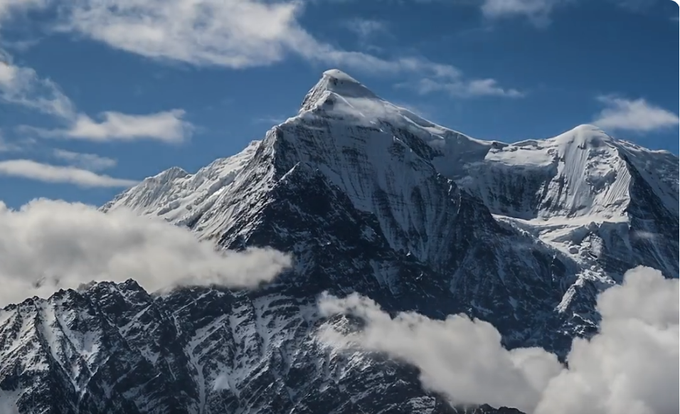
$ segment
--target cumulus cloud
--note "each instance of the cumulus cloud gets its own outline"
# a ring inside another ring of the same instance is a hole
[[[60,149],[55,149],[53,152],[53,156],[58,159],[62,160],[73,166],[85,169],[85,170],[96,171],[102,170],[114,167],[118,162],[114,159],[100,156],[96,154],[74,152]]]
[[[562,368],[556,357],[540,349],[523,349],[508,351],[502,347],[500,334],[491,324],[478,320],[471,320],[463,315],[449,316],[445,321],[432,320],[413,312],[400,313],[394,319],[371,300],[354,294],[342,299],[326,296],[322,297],[319,304],[320,312],[326,316],[341,313],[357,316],[367,323],[361,332],[345,335],[331,329],[321,330],[320,339],[337,347],[382,352],[416,366],[421,370],[421,381],[427,389],[443,393],[457,404],[489,404],[493,406],[510,406],[526,411],[533,409],[548,379],[558,374]]]
[[[319,307],[323,316],[346,314],[361,318],[365,323],[362,330],[343,334],[335,325],[328,325],[319,332],[319,339],[331,346],[347,350],[364,350],[382,352],[419,367],[424,387],[443,394],[456,404],[485,404],[515,407],[529,414],[618,414],[622,412],[641,414],[670,414],[678,411],[678,334],[678,279],[666,280],[659,271],[647,268],[636,268],[626,274],[622,285],[611,288],[599,296],[597,307],[602,317],[599,333],[589,340],[575,339],[567,358],[568,368],[558,362],[556,356],[538,348],[521,348],[508,351],[501,346],[501,336],[492,325],[476,319],[472,320],[462,315],[450,316],[445,320],[433,320],[413,312],[404,312],[392,317],[371,300],[354,294],[342,299],[326,295],[320,298]]]
[[[606,106],[597,116],[593,123],[601,128],[613,130],[624,130],[638,132],[647,132],[671,128],[677,128],[679,121],[678,115],[670,111],[649,103],[644,99],[631,100],[614,96],[601,96],[597,99]]]
[[[72,166],[60,166],[42,163],[26,159],[0,160],[0,175],[22,178],[51,183],[66,183],[88,188],[95,187],[129,187],[138,183],[132,180],[116,178],[105,175],[100,175],[88,170]]]
[[[536,410],[536,414],[573,414],[586,412],[596,414],[615,414],[623,412],[637,414],[669,414],[678,412],[678,390],[680,386],[678,378],[679,352],[678,305],[678,279],[666,280],[659,271],[647,268],[638,268],[627,272],[623,285],[611,287],[599,297],[597,307],[602,316],[599,333],[590,340],[575,339],[567,359],[569,368],[550,381]]]
[[[100,142],[109,141],[129,141],[143,139],[155,140],[167,143],[180,143],[189,138],[194,126],[182,119],[186,112],[179,109],[144,115],[133,115],[114,112],[106,112],[101,115],[102,120],[98,122],[83,114],[79,115],[68,129],[47,130],[34,128],[30,129],[43,137],[96,141]]]
[[[34,295],[45,296],[60,288],[77,287],[82,283],[105,280],[118,282],[133,278],[149,291],[185,285],[208,285],[217,284],[232,287],[254,287],[264,282],[270,281],[291,264],[291,258],[287,255],[271,249],[253,249],[243,252],[217,251],[211,242],[200,242],[188,231],[155,218],[141,217],[124,210],[105,213],[84,204],[45,200],[35,200],[17,210],[12,210],[0,203],[0,275],[3,287],[0,291],[0,305],[16,302]]]

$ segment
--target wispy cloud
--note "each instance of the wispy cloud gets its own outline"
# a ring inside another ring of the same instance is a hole
[[[297,17],[302,9],[302,2],[265,2],[246,0],[75,0],[64,4],[65,22],[59,27],[65,31],[74,31],[117,48],[152,58],[165,58],[200,65],[213,65],[237,68],[264,65],[279,61],[289,48],[306,37],[306,33],[297,25]]]
[[[388,31],[386,23],[381,21],[369,19],[359,18],[354,18],[344,22],[344,26],[348,29],[354,33],[360,38],[364,40],[376,34],[387,33]]]
[[[393,316],[383,310],[373,301],[355,294],[342,299],[331,296],[321,296],[319,308],[323,316],[343,314],[361,318],[364,323],[361,329],[347,333],[346,322],[341,319],[319,330],[319,338],[332,347],[351,352],[380,352],[414,365],[419,369],[421,382],[427,388],[444,395],[457,404],[485,404],[514,407],[531,414],[616,414],[632,410],[641,413],[677,413],[678,361],[678,279],[664,279],[661,272],[648,268],[637,268],[626,273],[623,284],[609,289],[598,297],[597,309],[602,316],[599,333],[589,340],[575,338],[568,356],[569,367],[560,365],[556,356],[540,348],[519,348],[507,351],[501,344],[501,335],[491,324],[462,315],[452,315],[443,320],[434,320],[413,312],[403,312]]]
[[[470,98],[481,97],[495,97],[518,98],[523,97],[525,93],[513,88],[502,88],[495,79],[466,79],[461,76],[454,76],[435,78],[425,78],[421,79],[416,82],[398,84],[399,87],[412,89],[422,95],[438,92],[446,93],[454,97]]]
[[[0,100],[6,103],[20,105],[50,115],[67,124],[66,128],[48,130],[24,126],[24,130],[34,132],[43,137],[51,137],[98,141],[131,141],[141,139],[147,139],[170,143],[179,143],[189,138],[194,129],[193,125],[183,119],[185,111],[178,109],[149,114],[135,115],[111,111],[102,113],[100,121],[94,120],[84,113],[79,113],[73,103],[61,90],[58,85],[49,79],[41,78],[34,69],[13,65],[8,54],[0,52],[0,73]]]
[[[144,139],[154,140],[169,143],[181,143],[190,137],[194,127],[189,122],[183,121],[184,111],[180,109],[145,115],[133,115],[114,112],[104,112],[101,116],[102,121],[96,121],[83,114],[78,115],[74,122],[66,129],[58,129],[48,130],[28,127],[27,131],[32,131],[45,138],[59,138],[100,142],[111,141],[130,141]]]
[[[253,123],[256,124],[262,124],[269,125],[271,126],[280,124],[284,122],[287,118],[288,117],[282,116],[266,116],[264,117],[260,117],[253,119]]]
[[[493,20],[511,18],[526,18],[538,27],[544,27],[550,24],[552,15],[559,9],[568,6],[590,2],[591,0],[480,0],[477,4],[481,4],[481,11],[486,18]],[[654,6],[657,0],[602,0],[611,3],[613,7],[617,7],[626,11],[636,13],[644,11]]]
[[[482,13],[488,18],[495,19],[514,17],[526,17],[539,26],[546,26],[549,22],[549,16],[555,7],[568,3],[572,0],[484,0],[481,6]]]
[[[64,161],[70,165],[90,171],[98,171],[114,167],[118,162],[114,159],[100,156],[96,154],[74,152],[61,149],[55,149],[53,152],[53,156],[57,159]]]
[[[53,81],[39,77],[35,70],[30,68],[17,66],[12,64],[8,55],[0,50],[0,101],[7,103],[21,105],[56,117],[68,119],[73,117],[75,113],[74,106],[70,100]]]
[[[38,181],[53,183],[65,183],[72,184],[83,187],[129,187],[136,184],[136,181],[111,177],[106,175],[100,175],[91,171],[71,166],[57,166],[38,162],[26,159],[15,159],[0,161],[0,175],[23,178]]]
[[[609,0],[613,3],[620,7],[629,11],[638,12],[649,8],[655,5],[658,0]],[[670,0],[675,2],[677,4],[676,0]]]
[[[475,80],[463,78],[455,66],[433,62],[418,56],[382,58],[363,52],[343,50],[317,39],[300,25],[299,18],[303,12],[305,3],[297,0],[284,0],[273,2],[254,0],[75,0],[67,2],[60,0],[43,0],[40,4],[48,2],[59,5],[57,30],[77,34],[105,43],[111,47],[155,59],[176,61],[198,66],[218,66],[232,68],[243,68],[268,65],[281,61],[291,54],[325,66],[337,66],[350,70],[385,75],[404,75],[435,79],[457,76],[456,82],[464,84]],[[382,23],[366,19],[352,22],[353,30],[364,35],[385,29]],[[493,93],[485,92],[487,96],[505,96],[498,85],[493,87]],[[483,79],[469,86],[470,91],[479,88]]]
[[[75,0],[63,6],[63,21],[59,27],[62,31],[75,32],[107,44],[112,47],[156,59],[177,61],[199,66],[219,66],[231,68],[244,68],[272,64],[281,61],[291,54],[297,55],[311,62],[340,67],[350,70],[387,75],[403,74],[434,77],[460,75],[460,71],[452,65],[435,63],[420,57],[399,57],[384,59],[362,52],[343,50],[315,38],[299,24],[299,18],[304,10],[304,2],[290,0],[274,2],[266,2],[255,0]],[[381,23],[369,20],[355,20],[351,27],[359,33],[366,34],[385,29]],[[459,83],[468,81],[459,77]]]
[[[24,146],[19,143],[5,139],[2,133],[0,131],[0,153],[7,152],[20,152],[24,150]]]
[[[649,103],[644,99],[631,100],[611,95],[597,97],[606,107],[598,114],[593,122],[596,125],[604,129],[615,130],[624,130],[638,132],[647,132],[671,128],[677,128],[679,123],[678,115],[670,111]]]
[[[46,6],[52,0],[2,0],[0,3],[0,23],[12,13],[19,13],[31,9],[41,8]]]

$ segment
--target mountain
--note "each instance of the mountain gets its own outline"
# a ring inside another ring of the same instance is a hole
[[[416,369],[375,353],[339,353],[318,342],[314,334],[324,323],[352,329],[353,322],[343,318],[321,319],[315,301],[323,290],[341,296],[355,291],[373,299],[389,312],[413,310],[436,319],[460,312],[491,322],[501,332],[505,347],[540,346],[564,357],[573,337],[590,335],[597,330],[596,294],[620,280],[627,269],[642,264],[659,269],[668,277],[678,277],[678,158],[667,152],[649,150],[612,138],[593,126],[583,125],[548,140],[531,140],[512,144],[482,141],[432,123],[382,99],[347,74],[330,69],[307,94],[297,115],[269,130],[262,141],[254,141],[238,155],[217,160],[193,174],[176,167],[141,182],[102,207],[103,212],[125,207],[144,215],[158,216],[226,249],[269,246],[294,254],[295,265],[272,283],[254,291],[231,291],[220,287],[180,289],[165,294],[147,292],[132,280],[122,283],[95,283],[6,307],[0,313],[0,400],[16,402],[22,413],[337,413],[517,413],[512,408],[453,408],[440,396],[422,389]]]

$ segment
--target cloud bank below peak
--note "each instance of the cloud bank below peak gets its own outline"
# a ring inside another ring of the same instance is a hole
[[[350,352],[380,352],[414,365],[420,370],[422,383],[426,388],[443,394],[456,404],[507,406],[517,408],[528,414],[618,414],[624,412],[644,414],[664,414],[678,411],[678,377],[676,369],[679,363],[678,279],[664,279],[661,273],[653,269],[640,267],[626,273],[623,284],[610,288],[599,296],[597,306],[602,318],[599,333],[590,339],[575,339],[567,359],[568,368],[559,363],[556,356],[538,348],[517,348],[509,351],[502,347],[500,333],[489,323],[454,314],[443,320],[433,320],[413,312],[404,312],[392,317],[370,299],[354,294],[342,299],[327,295],[320,298],[319,309],[323,316],[342,314],[358,317],[365,322],[361,330],[345,334],[332,325],[327,325],[318,332],[319,339],[331,347]]]
[[[0,295],[0,307],[35,295],[46,296],[61,288],[76,288],[81,284],[93,281],[108,281],[121,282],[131,278],[150,291],[161,290],[176,286],[219,285],[236,288],[249,288],[270,281],[292,264],[290,256],[271,249],[251,249],[244,252],[218,251],[211,242],[199,242],[192,233],[158,219],[142,217],[126,210],[104,213],[89,205],[41,199],[30,202],[17,210],[11,210],[0,202],[0,248],[4,253],[0,266],[0,281],[3,285]]]

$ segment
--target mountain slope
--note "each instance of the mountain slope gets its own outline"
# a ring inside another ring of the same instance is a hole
[[[302,413],[460,413],[441,398],[422,390],[416,370],[378,355],[334,352],[315,341],[314,332],[326,322],[352,328],[349,319],[326,321],[317,316],[315,300],[325,290],[340,296],[356,291],[375,300],[389,312],[413,310],[434,318],[461,312],[489,321],[500,330],[506,347],[540,346],[564,356],[572,338],[596,331],[595,294],[619,280],[624,270],[642,263],[664,270],[667,277],[678,277],[677,158],[667,153],[649,151],[612,138],[586,125],[552,139],[509,144],[480,141],[431,123],[384,100],[345,73],[331,69],[306,95],[298,114],[277,126],[236,156],[217,160],[193,175],[176,167],[144,181],[101,207],[105,211],[128,207],[141,214],[160,216],[228,249],[267,245],[294,254],[295,266],[269,285],[252,292],[234,292],[216,288],[179,290],[168,294],[149,294],[132,281],[122,284],[100,283],[11,306],[0,312],[0,388],[19,401],[22,412],[53,412]],[[497,412],[490,406],[476,412]]]

